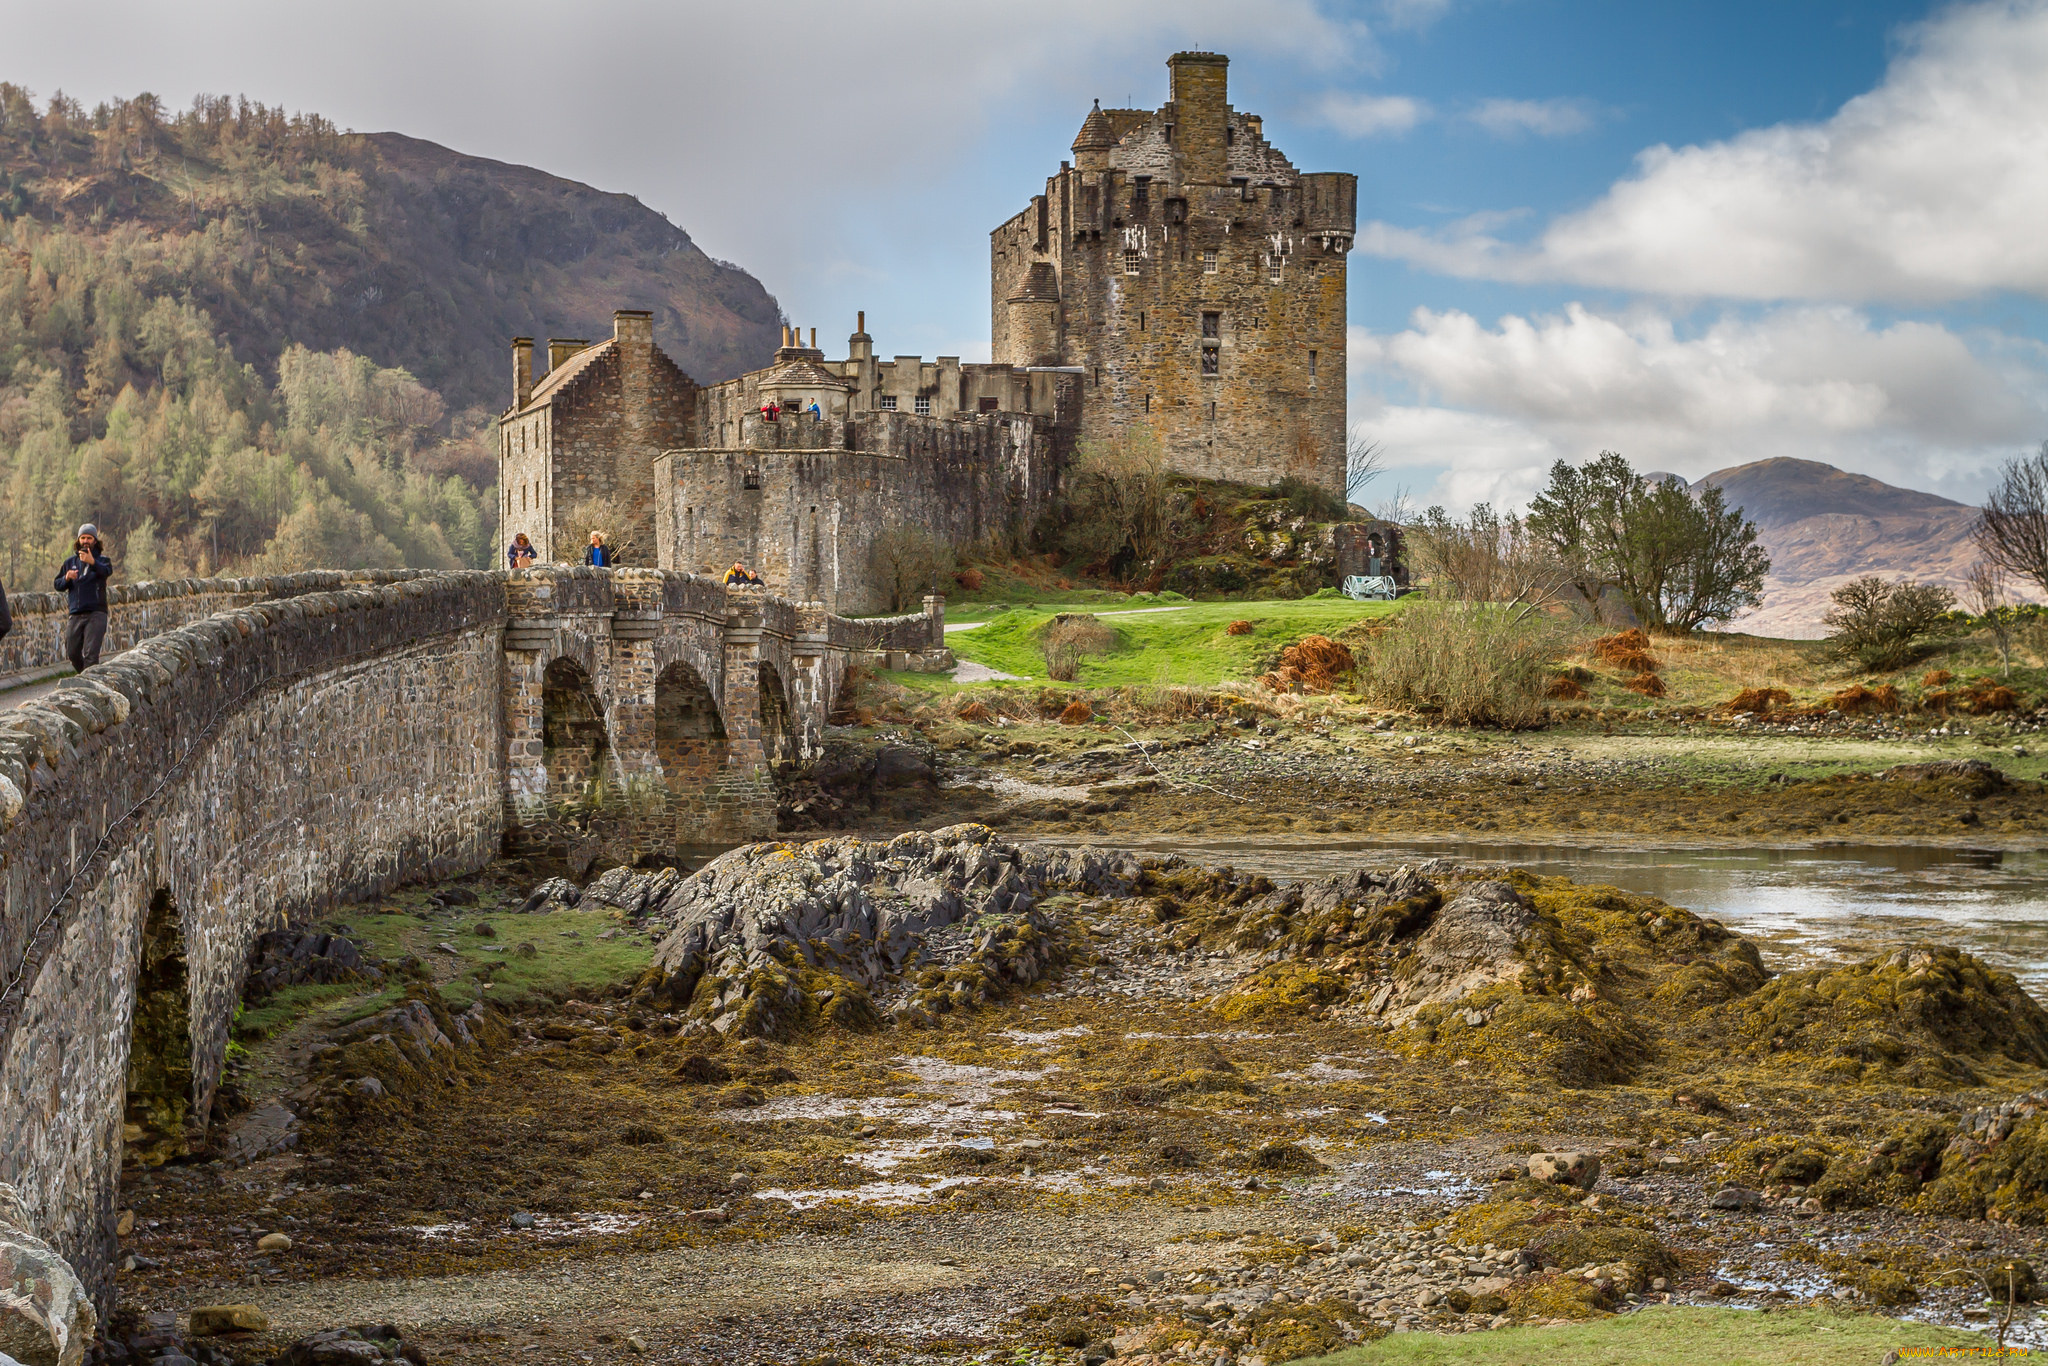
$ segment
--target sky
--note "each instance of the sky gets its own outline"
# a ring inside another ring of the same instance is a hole
[[[355,131],[397,131],[634,195],[761,281],[835,355],[862,308],[879,353],[988,357],[988,232],[1027,204],[1064,157],[1091,101],[1154,108],[1166,99],[1166,56],[1188,47],[1228,53],[1232,104],[1264,116],[1267,136],[1302,170],[1345,170],[1359,176],[1359,237],[1349,262],[1350,420],[1388,462],[1367,502],[1523,505],[1552,462],[1619,450],[1639,468],[1693,476],[1775,455],[1813,459],[1968,501],[1982,496],[2001,462],[2048,439],[2048,0],[1934,4],[1889,0],[1172,0],[1042,0],[1025,7],[924,0],[781,4],[376,0],[321,7],[227,0],[0,0],[0,78],[90,102],[149,89],[173,104],[221,92],[320,113]]]

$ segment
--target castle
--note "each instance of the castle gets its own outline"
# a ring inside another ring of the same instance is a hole
[[[1093,108],[1044,194],[991,233],[991,363],[877,357],[862,314],[840,361],[789,327],[769,368],[701,387],[655,347],[649,314],[621,310],[609,341],[550,340],[545,375],[535,379],[531,339],[513,339],[514,403],[501,420],[501,523],[507,538],[525,531],[546,563],[580,561],[590,530],[604,530],[626,562],[714,574],[739,560],[789,595],[847,613],[891,607],[882,560],[898,528],[917,528],[957,546],[1032,524],[1049,503],[1066,462],[1081,447],[1149,431],[1169,468],[1188,475],[1262,485],[1293,475],[1341,494],[1345,488],[1346,259],[1355,229],[1356,177],[1346,173],[1300,173],[1264,137],[1261,119],[1228,106],[1226,56],[1187,51],[1170,58],[1170,100],[1156,111]]]

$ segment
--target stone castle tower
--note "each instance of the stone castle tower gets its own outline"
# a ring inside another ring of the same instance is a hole
[[[1261,117],[1232,110],[1227,101],[1227,56],[1185,51],[1170,58],[1171,99],[1157,111],[1094,108],[1044,194],[991,234],[993,360],[998,365],[1071,367],[1081,372],[1079,443],[1107,441],[1140,424],[1155,433],[1170,466],[1186,474],[1265,485],[1294,474],[1341,494],[1345,487],[1346,381],[1346,259],[1356,228],[1356,177],[1347,173],[1301,173],[1263,137]]]

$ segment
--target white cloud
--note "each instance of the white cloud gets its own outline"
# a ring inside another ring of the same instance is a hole
[[[1930,303],[2011,290],[2048,296],[2048,108],[2041,77],[2048,68],[2048,0],[1993,0],[1951,9],[1917,27],[1877,88],[1849,102],[1826,122],[1777,125],[1700,147],[1652,147],[1639,155],[1635,175],[1615,184],[1596,204],[1553,221],[1533,245],[1510,244],[1479,230],[1428,235],[1376,224],[1360,235],[1368,249],[1444,272],[1521,281],[1557,280],[1676,296]]]
[[[1317,113],[1325,124],[1350,137],[1405,133],[1430,116],[1429,106],[1416,98],[1404,96],[1379,96],[1332,92],[1324,96],[1317,107]]]
[[[1379,336],[1354,328],[1350,355],[1362,388],[1376,381],[1413,391],[1418,401],[1403,403],[1363,393],[1353,407],[1368,431],[1384,442],[1394,466],[1444,472],[1430,496],[1461,505],[1484,499],[1517,505],[1539,486],[1548,463],[1618,449],[1639,469],[1669,469],[1693,478],[1717,468],[1777,456],[1822,460],[1910,486],[1970,497],[1994,462],[2034,443],[2048,426],[2048,356],[2036,343],[1989,337],[1974,346],[1938,323],[1907,321],[1880,327],[1853,309],[1795,306],[1754,318],[1728,317],[1689,337],[1655,311],[1611,317],[1574,304],[1560,316],[1503,318],[1491,329],[1464,312],[1418,310],[1408,330]]]
[[[1589,130],[1597,120],[1597,110],[1589,101],[1572,98],[1556,98],[1541,100],[1495,98],[1484,101],[1464,115],[1468,121],[1497,136],[1533,135],[1543,137],[1567,136]]]

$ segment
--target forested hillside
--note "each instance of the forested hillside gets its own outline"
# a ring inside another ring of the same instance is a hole
[[[652,308],[659,343],[699,380],[715,381],[768,360],[780,314],[774,300],[744,271],[709,260],[681,230],[630,198],[392,134],[346,135],[321,118],[215,98],[173,115],[151,95],[87,110],[61,96],[39,105],[21,88],[0,83],[0,570],[11,589],[43,585],[78,522],[98,521],[120,560],[121,579],[312,566],[489,564],[495,542],[495,415],[509,399],[508,336],[606,336],[613,307]]]

